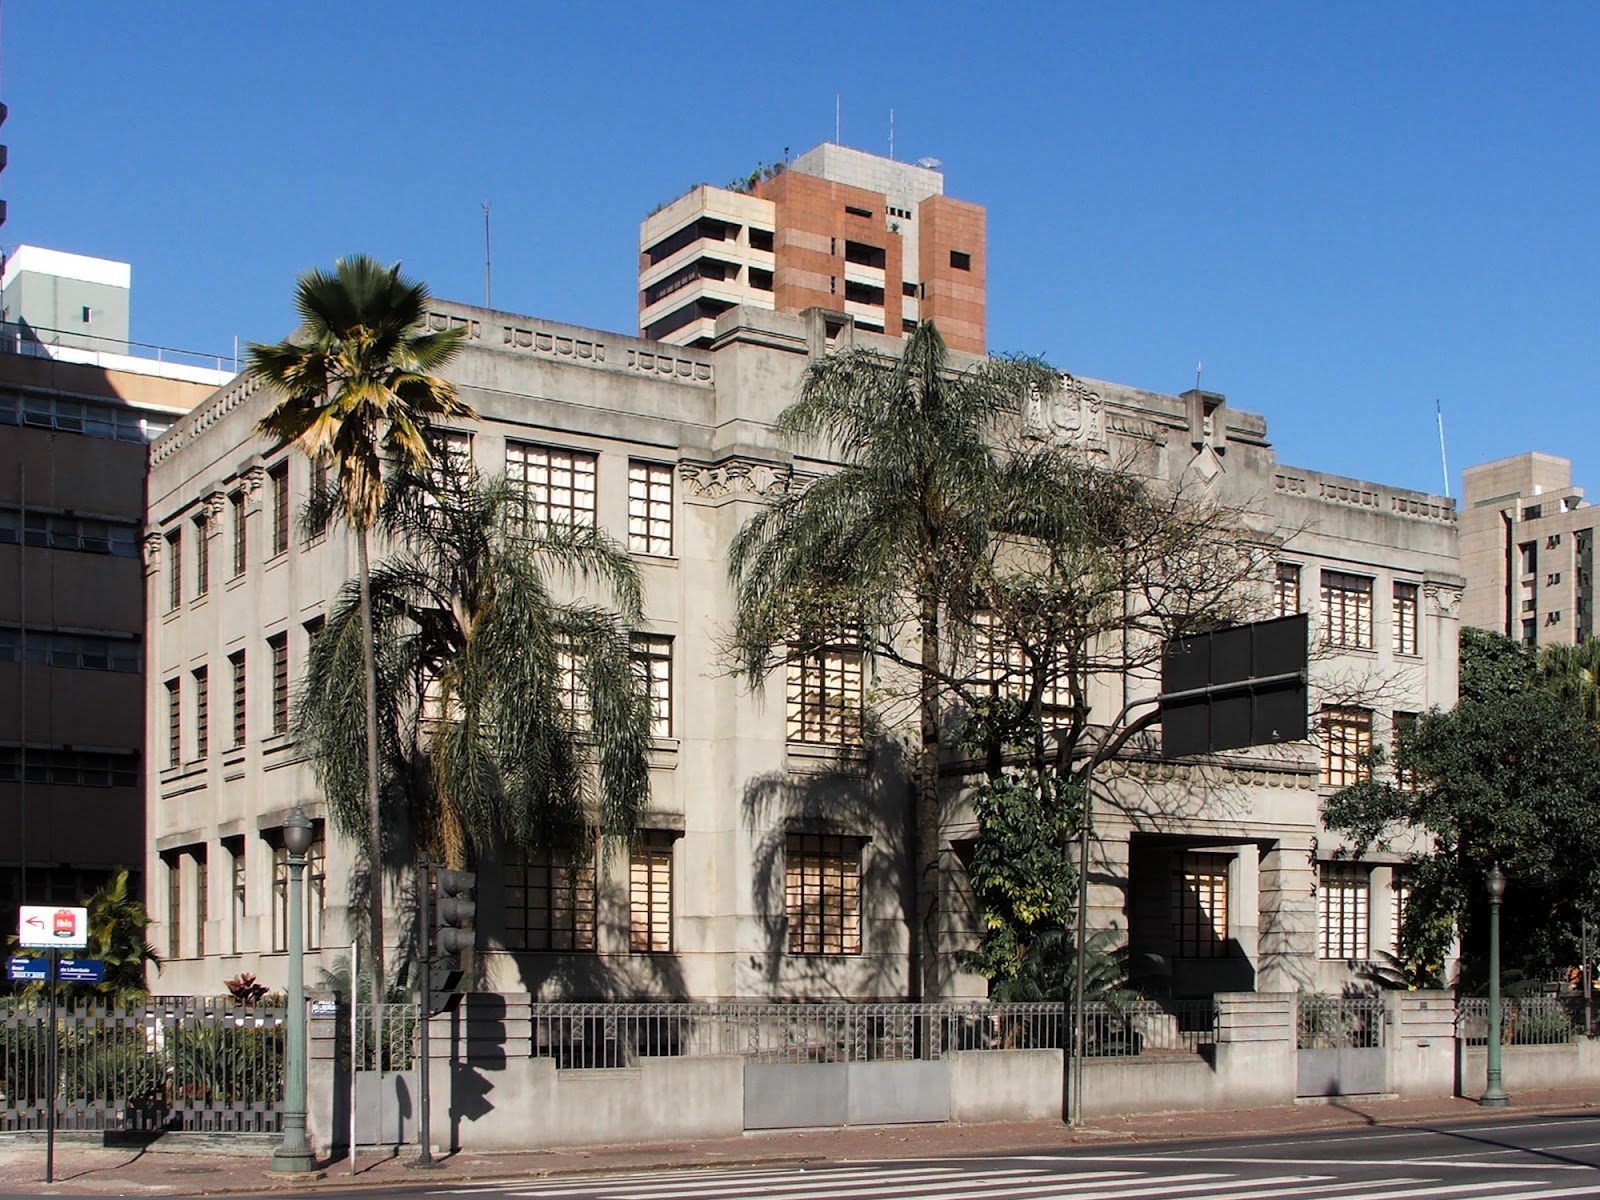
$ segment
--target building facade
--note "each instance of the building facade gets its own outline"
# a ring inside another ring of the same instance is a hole
[[[951,348],[977,354],[985,352],[986,292],[985,209],[943,195],[943,174],[933,166],[909,164],[826,142],[765,177],[753,176],[745,192],[702,184],[647,218],[641,225],[639,272],[640,336],[684,346],[710,347],[717,317],[737,304],[795,314],[814,308],[833,313],[836,328],[847,315],[857,330],[901,337],[923,320],[934,320]]]
[[[144,867],[144,579],[141,565],[147,445],[232,373],[127,354],[127,265],[24,247],[12,256],[5,273],[6,323],[0,327],[0,593],[0,910],[22,903],[79,903],[117,866],[130,867],[137,885]],[[86,336],[45,341],[42,335],[67,310],[90,313],[89,325],[110,333],[106,344]]]
[[[1529,646],[1576,643],[1595,635],[1595,534],[1600,510],[1585,502],[1582,488],[1572,485],[1569,459],[1531,452],[1472,467],[1464,472],[1464,495],[1461,519],[1462,569],[1467,581],[1462,617],[1468,624],[1500,633]]]
[[[832,467],[779,439],[773,424],[816,357],[847,343],[895,354],[901,343],[826,309],[792,315],[746,305],[718,315],[708,351],[439,302],[429,323],[468,330],[464,350],[447,371],[481,419],[445,433],[482,471],[512,475],[536,502],[607,530],[632,551],[646,582],[646,623],[635,645],[658,702],[650,807],[638,843],[583,870],[548,856],[491,855],[478,864],[478,939],[489,986],[553,998],[903,998],[910,994],[908,930],[917,899],[906,865],[911,765],[903,739],[837,717],[871,708],[874,682],[847,645],[821,666],[844,708],[796,673],[752,694],[731,676],[721,648],[733,616],[725,553],[738,527],[770,497]],[[1455,517],[1450,501],[1280,465],[1261,419],[1207,392],[1174,397],[1086,379],[1028,418],[1030,435],[1096,461],[1124,464],[1239,508],[1277,556],[1272,578],[1258,581],[1264,607],[1312,614],[1318,738],[1192,765],[1163,762],[1157,743],[1141,742],[1104,772],[1091,919],[1168,958],[1179,993],[1315,988],[1390,945],[1403,888],[1389,859],[1349,864],[1318,821],[1319,798],[1368,769],[1365,753],[1411,713],[1453,702],[1460,589]],[[309,641],[355,564],[351,540],[337,529],[307,537],[293,518],[310,485],[309,466],[289,448],[259,442],[252,427],[272,401],[250,382],[235,379],[151,446],[147,545],[150,860],[161,991],[213,991],[242,968],[277,986],[284,976],[286,862],[278,827],[296,803],[317,822],[305,935],[325,967],[349,953],[349,886],[362,850],[330,828],[308,764],[290,738],[291,705]],[[975,830],[953,779],[944,828],[944,910],[951,945],[967,942],[978,923],[958,860]],[[981,996],[985,983],[949,967],[943,993]],[[193,589],[193,556],[203,544],[215,576],[204,596]],[[403,910],[410,870],[392,863],[393,913]],[[1126,695],[1155,682],[1117,682]]]

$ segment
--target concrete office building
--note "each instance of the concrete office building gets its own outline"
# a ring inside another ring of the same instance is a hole
[[[549,997],[902,998],[908,994],[908,756],[861,715],[872,694],[859,655],[842,646],[823,667],[856,698],[843,711],[799,671],[752,698],[724,669],[718,644],[732,617],[724,554],[734,533],[765,499],[831,467],[780,442],[772,425],[816,357],[852,341],[893,355],[901,344],[830,310],[791,315],[746,305],[720,313],[709,331],[714,349],[685,348],[521,315],[438,302],[429,323],[468,330],[464,350],[447,372],[482,418],[448,435],[485,472],[508,472],[538,501],[605,528],[633,551],[646,583],[647,624],[637,644],[658,700],[647,830],[636,846],[583,873],[556,855],[493,855],[479,863],[478,930],[490,986]],[[1274,457],[1263,419],[1202,391],[1178,397],[1084,379],[1028,419],[1031,435],[1098,462],[1126,462],[1244,509],[1279,559],[1260,596],[1278,611],[1312,613],[1319,696],[1332,699],[1317,741],[1175,765],[1146,742],[1104,773],[1119,803],[1101,812],[1091,918],[1170,958],[1179,993],[1336,987],[1361,962],[1390,947],[1404,888],[1391,856],[1349,864],[1317,818],[1320,796],[1365,770],[1365,753],[1411,713],[1454,701],[1460,587],[1455,512],[1449,500],[1285,466]],[[147,541],[150,884],[164,991],[212,992],[243,968],[276,987],[284,980],[286,862],[277,830],[296,802],[317,822],[306,930],[316,971],[348,953],[347,888],[362,850],[334,832],[289,724],[308,641],[355,564],[351,541],[338,529],[306,540],[292,517],[310,485],[308,464],[288,448],[260,442],[251,429],[272,398],[239,379],[215,393],[151,447]],[[974,834],[970,814],[952,793],[946,823],[944,906],[952,945],[977,926],[956,850]],[[951,996],[983,994],[983,980],[950,969],[942,990]],[[214,564],[208,590],[194,586],[196,554]]]
[[[77,903],[116,866],[130,867],[138,880],[144,868],[144,643],[143,528],[147,444],[233,372],[128,354],[128,265],[25,246],[11,256],[4,272],[5,323],[0,328],[0,817],[0,911],[20,903]],[[55,337],[57,325],[88,313],[80,328]]]
[[[1573,644],[1595,635],[1595,534],[1600,510],[1585,502],[1583,489],[1572,485],[1569,459],[1530,451],[1465,470],[1461,534],[1462,569],[1467,581],[1462,617],[1468,624],[1504,634],[1527,645]]]
[[[943,175],[935,166],[909,164],[826,142],[765,177],[757,172],[743,192],[702,184],[650,216],[641,224],[639,272],[640,336],[686,346],[709,348],[718,315],[739,304],[794,314],[816,307],[853,319],[856,330],[900,337],[922,320],[934,320],[951,348],[978,354],[985,352],[986,286],[985,209],[943,195]]]

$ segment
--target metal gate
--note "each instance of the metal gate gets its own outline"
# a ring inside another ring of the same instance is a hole
[[[1386,1054],[1388,1016],[1384,997],[1377,995],[1348,996],[1302,995],[1298,998],[1297,1035],[1297,1096],[1306,1097],[1365,1095],[1381,1094],[1387,1091]]]
[[[117,1007],[101,997],[72,998],[58,1010],[54,1031],[50,1030],[47,1001],[37,998],[0,998],[0,1131],[44,1130],[47,1124],[52,1040],[55,1051],[56,1124],[59,1129],[90,1131],[156,1131],[280,1132],[285,1010],[231,1001],[184,997],[156,998],[139,1006]]]

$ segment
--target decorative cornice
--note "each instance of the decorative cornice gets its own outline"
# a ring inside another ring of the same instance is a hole
[[[215,526],[226,510],[228,502],[225,491],[218,489],[207,493],[202,501],[200,523],[209,529]]]
[[[1095,452],[1106,452],[1108,447],[1102,397],[1071,375],[1062,375],[1057,390],[1047,398],[1035,394],[1024,404],[1023,427],[1025,436],[1059,447]]]
[[[679,463],[679,475],[684,485],[686,498],[716,500],[731,495],[751,495],[762,498],[785,493],[795,485],[795,474],[792,468],[752,459],[729,458],[714,464],[683,462]]]
[[[1424,588],[1429,614],[1448,618],[1458,618],[1463,593],[1461,588],[1434,583],[1428,583]]]
[[[147,571],[153,570],[159,567],[163,544],[165,540],[164,536],[159,532],[151,532],[146,534],[143,540],[143,560]]]

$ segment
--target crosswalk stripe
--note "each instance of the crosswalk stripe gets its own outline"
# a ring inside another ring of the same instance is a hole
[[[996,1173],[969,1174],[961,1179],[930,1183],[920,1180],[899,1180],[882,1183],[875,1179],[844,1181],[845,1187],[825,1192],[824,1196],[849,1196],[853,1200],[908,1195],[915,1197],[934,1196],[939,1200],[988,1200],[1037,1196],[1044,1200],[1060,1193],[1065,1180],[1134,1183],[1145,1177],[1141,1172],[1101,1171],[1067,1177],[1036,1174],[1007,1186],[990,1183]],[[822,1196],[804,1196],[798,1189],[780,1187],[756,1192],[712,1195],[709,1200],[734,1200],[745,1195],[762,1200],[797,1195],[802,1200],[823,1200]],[[608,1192],[603,1193],[607,1200],[657,1200],[656,1192]],[[684,1194],[684,1200],[696,1199],[708,1193],[694,1192]],[[814,1187],[834,1188],[834,1181],[818,1181]]]
[[[793,1166],[778,1170],[770,1168],[741,1171],[710,1171],[691,1168],[666,1168],[651,1172],[630,1173],[623,1175],[597,1174],[584,1177],[565,1176],[545,1181],[501,1181],[497,1188],[517,1195],[544,1196],[586,1195],[598,1191],[645,1185],[660,1185],[653,1190],[682,1189],[707,1186],[733,1185],[758,1187],[791,1179],[827,1173],[830,1177],[844,1179],[882,1174],[881,1169],[868,1167],[809,1167]],[[896,1175],[954,1176],[962,1173],[955,1167],[905,1168]],[[431,1193],[438,1195],[474,1194],[484,1189],[465,1188]]]
[[[504,1191],[545,1188],[538,1194],[580,1194],[593,1191],[596,1181],[612,1184],[644,1183],[662,1179],[664,1175],[714,1180],[742,1178],[753,1179],[778,1179],[798,1171],[833,1169],[821,1165],[798,1163],[740,1168],[705,1168],[688,1165],[617,1173],[565,1174],[538,1179],[510,1179],[488,1180],[476,1185],[429,1191],[429,1195],[481,1194],[489,1190]],[[939,1166],[925,1169],[954,1174],[958,1168]]]
[[[1501,1171],[1590,1171],[1596,1168],[1581,1164],[1559,1163],[1517,1163],[1487,1164],[1464,1158],[1449,1160],[1406,1158],[1387,1160],[1350,1157],[1334,1158],[1283,1158],[1214,1154],[1202,1151],[1191,1151],[1187,1157],[1159,1155],[1073,1155],[1057,1161],[1082,1161],[1171,1165],[1182,1162],[1188,1165],[1265,1165],[1281,1167],[1336,1167],[1348,1169],[1359,1165],[1387,1169],[1410,1168],[1471,1168]],[[1537,1149],[1531,1149],[1528,1153],[1538,1153]]]
[[[706,1184],[700,1181],[663,1184],[640,1193],[618,1192],[619,1200],[646,1200],[650,1197],[670,1196],[678,1192],[691,1192],[695,1196],[713,1197],[737,1193],[751,1188],[747,1180]],[[927,1168],[901,1171],[853,1171],[851,1175],[866,1175],[866,1182],[887,1187],[896,1183],[912,1185],[931,1191],[969,1185],[964,1178],[951,1178],[947,1181],[930,1181],[926,1178],[936,1169]],[[830,1189],[842,1178],[841,1174],[829,1171],[802,1174],[796,1172],[773,1181],[759,1190],[762,1196],[771,1197]],[[1021,1176],[1036,1177],[1043,1173],[1037,1168],[1017,1168],[983,1173],[984,1179]]]

